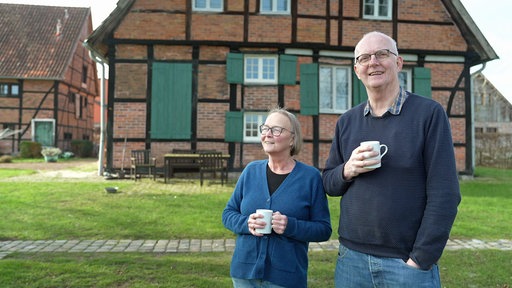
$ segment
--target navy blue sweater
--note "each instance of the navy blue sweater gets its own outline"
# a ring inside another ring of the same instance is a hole
[[[423,269],[427,269],[438,261],[446,244],[457,212],[460,196],[450,125],[445,112],[440,104],[432,100],[409,93],[399,115],[394,115],[387,112],[381,117],[363,116],[365,102],[348,111],[338,119],[331,149],[322,176],[326,193],[331,196],[343,196],[340,202],[339,239],[342,244],[351,249],[376,256],[400,258],[406,260],[410,257]],[[367,173],[361,174],[350,181],[345,181],[342,176],[342,171],[352,152],[361,141],[377,140],[388,146],[388,152],[382,159],[382,167]]]

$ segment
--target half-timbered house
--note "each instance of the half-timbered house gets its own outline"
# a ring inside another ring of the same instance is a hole
[[[89,56],[89,52],[83,45],[83,41],[93,32],[90,8],[57,7],[34,5],[0,4],[0,129],[8,129],[21,132],[0,140],[0,154],[16,154],[19,150],[20,141],[34,141],[46,146],[54,146],[70,151],[71,140],[93,140],[93,107],[94,99],[98,94],[98,79],[96,66]]]
[[[498,58],[459,0],[385,0],[381,1],[357,0],[326,1],[322,0],[201,0],[120,0],[112,13],[87,39],[85,46],[105,59],[109,66],[107,142],[106,165],[109,170],[119,168],[129,155],[122,152],[137,149],[150,149],[162,165],[162,156],[174,148],[215,149],[231,155],[230,169],[242,169],[248,162],[265,157],[259,142],[258,126],[263,123],[267,110],[278,105],[287,108],[297,115],[302,124],[305,141],[303,152],[296,158],[321,169],[327,158],[337,117],[348,109],[366,100],[366,91],[353,72],[354,59],[353,50],[358,40],[367,32],[379,30],[396,39],[400,53],[404,60],[404,69],[400,74],[403,86],[409,90],[434,99],[444,106],[451,122],[458,172],[473,173],[470,86],[470,67]]]

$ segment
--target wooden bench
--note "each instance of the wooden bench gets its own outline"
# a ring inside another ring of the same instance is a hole
[[[195,150],[177,149],[173,149],[171,154],[164,154],[164,174],[165,182],[166,184],[168,179],[174,176],[174,173],[178,171],[183,172],[200,172],[201,165],[200,154],[208,152],[215,152],[211,150]],[[225,155],[224,157],[229,157],[229,155]]]
[[[174,172],[178,171],[182,172],[195,172],[199,171],[199,163],[195,156],[189,156],[196,154],[196,150],[180,149],[173,149],[171,154],[166,154],[165,159],[164,157],[165,180],[167,183],[167,178],[173,178]]]

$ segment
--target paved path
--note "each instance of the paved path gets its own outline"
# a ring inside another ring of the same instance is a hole
[[[49,240],[27,241],[0,241],[0,259],[14,252],[75,252],[86,253],[109,252],[141,252],[164,253],[195,252],[220,252],[233,251],[235,244],[234,239],[215,239],[211,240],[199,239],[186,239],[184,240]],[[501,250],[512,251],[512,240],[507,240],[485,241],[474,239],[463,240],[455,239],[450,239],[447,244],[446,250],[472,249],[497,249]],[[329,251],[338,249],[338,240],[329,240],[331,241],[310,243],[309,251]]]

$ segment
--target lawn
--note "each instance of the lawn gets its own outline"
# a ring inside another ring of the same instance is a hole
[[[171,184],[164,184],[162,178],[155,182],[148,179],[136,182],[129,180],[80,179],[68,180],[58,175],[41,179],[38,173],[28,170],[0,169],[0,218],[0,240],[81,239],[209,239],[234,238],[233,234],[224,228],[220,220],[222,210],[233,189],[233,182],[223,186],[218,183],[208,183],[201,188],[197,180],[172,179]],[[42,253],[12,253],[0,261],[0,287],[229,287],[231,283],[229,276],[230,253],[214,252],[200,254],[178,253],[95,253],[50,254]],[[512,195],[512,170],[477,168],[474,179],[460,181],[463,198],[452,233],[452,238],[496,240],[501,239],[512,239],[511,219]],[[482,250],[460,250],[456,251],[445,251],[440,262],[443,287],[510,287],[512,283],[512,251]],[[309,287],[333,287],[332,280],[336,251],[310,253]],[[333,231],[337,231],[337,219],[339,215],[338,198],[329,198],[333,227]],[[110,194],[103,191],[106,186],[119,186],[119,193]],[[76,171],[85,171],[90,168],[76,167]],[[333,232],[332,239],[338,236]]]

